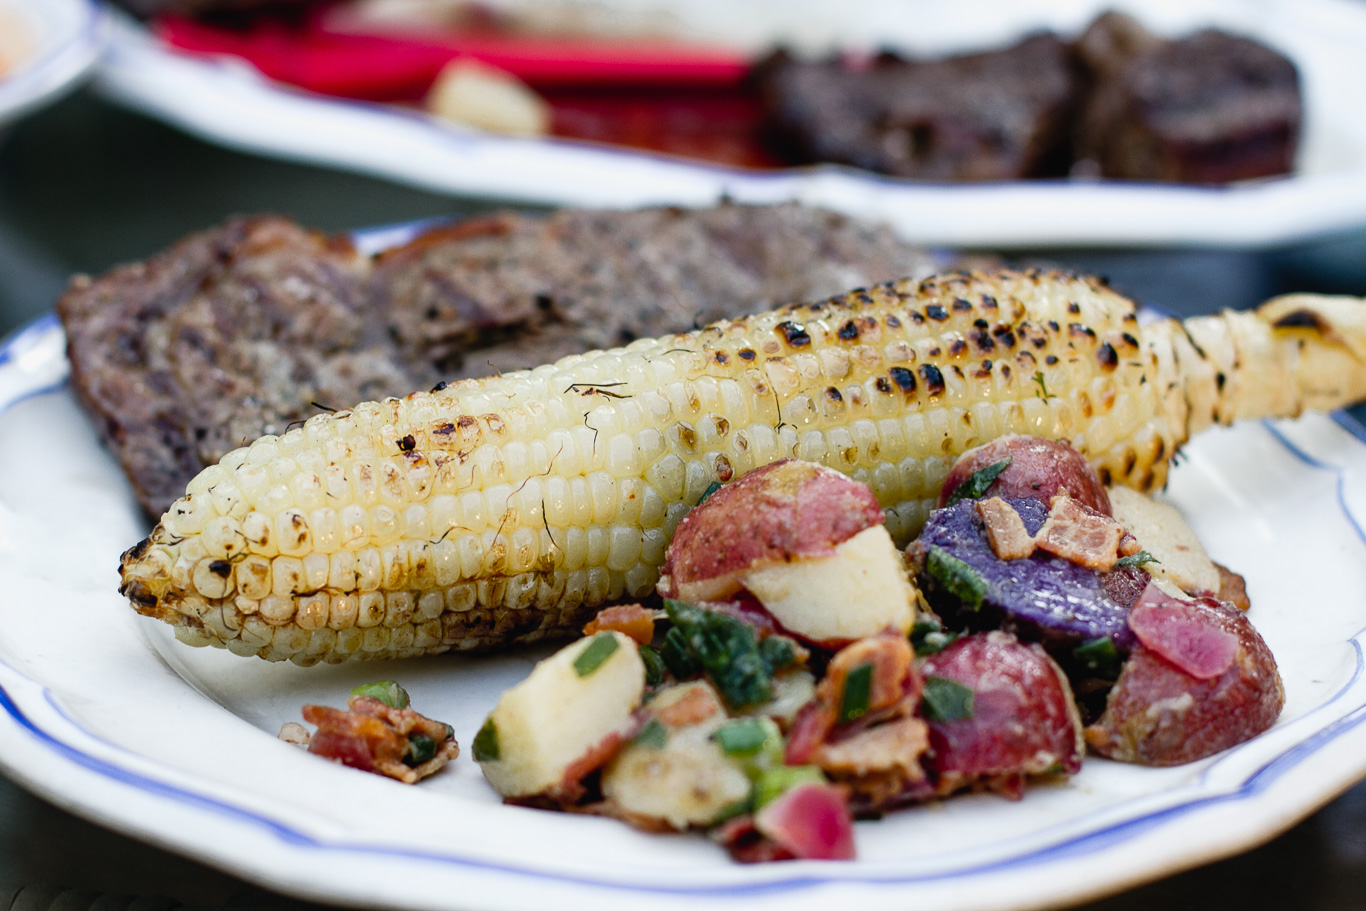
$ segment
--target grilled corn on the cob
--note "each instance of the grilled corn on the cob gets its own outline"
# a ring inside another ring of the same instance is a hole
[[[1259,311],[1138,325],[1131,302],[1092,279],[1035,271],[952,275],[895,283],[622,348],[569,357],[556,364],[321,415],[281,436],[265,436],[201,472],[148,538],[123,555],[121,589],[138,611],[174,623],[182,641],[301,663],[481,648],[570,632],[604,601],[649,594],[674,527],[710,485],[787,455],[822,462],[870,485],[883,505],[893,537],[903,544],[920,528],[956,454],[999,435],[1016,432],[1068,440],[1094,462],[1104,479],[1146,489],[1163,484],[1171,455],[1189,435],[1215,422],[1336,407],[1366,397],[1366,304],[1355,300],[1299,297],[1270,302]]]

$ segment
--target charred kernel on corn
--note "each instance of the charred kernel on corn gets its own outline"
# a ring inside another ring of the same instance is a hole
[[[572,356],[552,365],[354,407],[229,453],[194,479],[148,539],[123,555],[122,589],[137,610],[175,624],[183,641],[302,663],[492,647],[573,633],[604,601],[650,595],[674,527],[710,486],[789,455],[821,462],[871,486],[884,509],[889,532],[902,545],[920,529],[957,454],[1004,433],[1025,433],[1067,440],[1090,458],[1104,480],[1146,489],[1163,483],[1170,458],[1190,433],[1216,422],[1339,406],[1366,396],[1366,349],[1360,300],[1296,297],[1272,301],[1260,311],[1138,325],[1132,303],[1093,280],[1043,271],[948,275],[892,284],[616,349]]]

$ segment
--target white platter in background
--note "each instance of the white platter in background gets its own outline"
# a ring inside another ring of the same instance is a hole
[[[96,60],[104,41],[105,19],[101,7],[93,0],[0,0],[0,126],[57,98],[89,70]]]
[[[1190,243],[1229,246],[1265,245],[1366,226],[1366,59],[1366,4],[1353,0],[874,0],[835,3],[823,0],[612,0],[617,4],[669,10],[688,34],[757,52],[778,42],[813,51],[838,46],[890,46],[925,55],[1001,45],[1036,27],[1074,34],[1104,8],[1130,9],[1155,31],[1175,36],[1211,23],[1255,37],[1289,54],[1301,70],[1306,102],[1305,131],[1295,175],[1222,188],[1108,182],[1046,181],[954,185],[911,182],[834,166],[756,172],[571,141],[502,138],[442,124],[418,113],[379,105],[328,99],[270,83],[241,61],[196,58],[167,50],[131,21],[119,20],[95,84],[107,97],[212,141],[245,151],[354,170],[446,193],[549,205],[626,207],[657,204],[708,205],[725,193],[742,202],[800,201],[888,222],[913,242],[956,247],[1143,246]]]
[[[1366,775],[1366,602],[1366,444],[1350,420],[1323,416],[1210,431],[1186,447],[1168,492],[1218,560],[1246,574],[1255,622],[1280,662],[1287,692],[1286,710],[1271,731],[1209,760],[1172,769],[1139,768],[1091,758],[1070,784],[1031,788],[1020,803],[989,795],[967,796],[857,824],[858,861],[737,866],[701,836],[646,836],[614,821],[503,806],[467,755],[473,735],[503,689],[523,676],[541,652],[311,668],[276,665],[176,643],[167,626],[134,614],[116,591],[118,554],[148,531],[127,484],[68,388],[62,327],[49,316],[0,345],[0,740],[0,766],[7,775],[75,813],[281,891],[325,902],[434,911],[618,911],[707,907],[729,911],[825,911],[830,908],[1008,911],[1073,903],[1248,849],[1284,830]],[[307,702],[340,705],[351,687],[379,676],[402,680],[420,710],[451,723],[466,753],[439,776],[413,788],[318,760],[273,736]],[[367,250],[407,240],[411,228],[363,233],[356,241]]]

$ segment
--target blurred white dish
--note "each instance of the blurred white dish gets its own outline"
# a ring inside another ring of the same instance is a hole
[[[105,38],[105,18],[101,7],[93,0],[0,0],[0,126],[57,98],[87,72],[97,58]]]
[[[1257,38],[1287,53],[1301,68],[1306,101],[1305,131],[1296,173],[1290,177],[1222,188],[1066,181],[952,185],[916,183],[833,166],[757,172],[569,141],[502,138],[447,126],[414,112],[317,96],[271,84],[242,62],[189,57],[167,50],[131,21],[119,21],[96,84],[110,98],[216,142],[249,151],[365,172],[444,192],[552,205],[627,207],[654,204],[708,205],[724,194],[749,203],[797,200],[889,223],[914,242],[961,247],[1138,246],[1189,243],[1234,246],[1280,243],[1366,224],[1366,53],[1366,4],[1352,0],[926,0],[912,4],[875,0],[858,3],[704,0],[613,0],[617,5],[667,9],[690,36],[739,46],[751,53],[780,41],[809,51],[831,46],[885,45],[923,54],[999,45],[1037,27],[1073,34],[1104,8],[1128,8],[1158,33],[1176,35],[1213,23]]]

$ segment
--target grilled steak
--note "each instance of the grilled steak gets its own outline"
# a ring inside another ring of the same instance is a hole
[[[1041,33],[1003,50],[919,62],[885,54],[864,65],[845,60],[802,62],[780,56],[760,68],[760,86],[772,130],[785,151],[796,161],[845,163],[888,174],[930,180],[1005,180],[1065,174],[1068,162],[1069,118],[1076,104],[1078,87],[1066,44],[1055,35]]]
[[[536,365],[571,353],[689,329],[703,323],[932,269],[929,258],[883,229],[801,206],[754,207],[726,205],[706,210],[564,211],[545,216],[503,214],[473,218],[431,232],[373,259],[359,255],[345,239],[329,238],[277,217],[239,218],[185,239],[144,262],[120,267],[96,278],[77,277],[58,305],[68,335],[73,385],[130,478],[141,504],[153,515],[163,512],[201,468],[263,433],[277,433],[317,412],[462,378]]]

